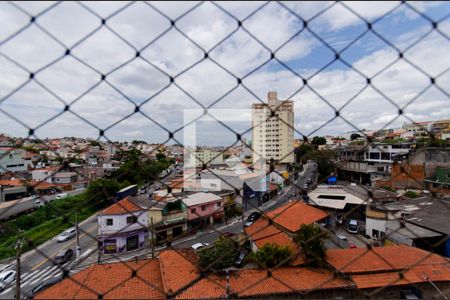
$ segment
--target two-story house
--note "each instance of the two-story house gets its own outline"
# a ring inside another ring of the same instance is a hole
[[[191,226],[195,226],[202,223],[208,223],[212,224],[216,220],[222,220],[224,217],[224,202],[223,198],[215,194],[211,193],[198,192],[185,197],[182,201],[186,207],[187,213],[187,221]]]
[[[98,241],[101,252],[105,254],[114,253],[119,253],[137,249],[143,247],[148,239],[148,215],[146,210],[126,197],[100,212],[97,217],[98,225]]]
[[[185,234],[187,230],[187,225],[186,221],[187,219],[186,206],[180,198],[168,195],[164,197],[155,197],[151,202],[151,206],[148,210],[149,228],[153,229],[150,234],[155,234],[151,237],[158,243],[167,241]]]

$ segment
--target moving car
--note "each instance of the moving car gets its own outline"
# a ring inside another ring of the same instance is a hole
[[[65,250],[60,250],[54,258],[53,261],[54,265],[63,264],[69,261],[73,255],[73,252],[75,252],[71,249],[63,249]]]
[[[15,280],[16,276],[16,272],[12,270],[8,270],[1,273],[0,274],[0,291],[2,291],[6,288]]]
[[[76,236],[76,229],[77,228],[73,227],[66,230],[62,233],[56,238],[57,242],[63,242],[68,240]]]
[[[200,243],[202,242],[194,244],[190,247],[193,249],[197,251],[202,249],[210,245],[207,243]]]
[[[248,216],[244,225],[246,227],[247,227],[251,225],[258,220],[261,216],[262,215],[258,212],[254,212],[252,213]]]

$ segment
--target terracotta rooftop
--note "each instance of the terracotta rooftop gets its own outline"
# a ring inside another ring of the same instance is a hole
[[[304,224],[310,224],[321,220],[327,217],[328,215],[327,213],[319,209],[299,201],[291,201],[283,205],[272,211],[267,213],[267,216],[275,222],[285,228],[291,232],[295,232],[299,230],[300,226]]]
[[[269,222],[264,216],[250,226],[245,228],[245,231],[249,237],[250,240],[254,242],[257,247],[260,248],[267,244],[274,244],[282,246],[287,246],[292,252],[295,258],[292,262],[293,265],[299,265],[304,263],[304,259],[299,255],[295,255],[299,252],[299,248],[295,242],[290,238],[288,234],[280,230],[273,225],[269,224]]]
[[[123,199],[110,206],[102,211],[101,214],[106,215],[114,215],[130,213],[134,212],[141,211],[144,209],[137,205],[133,202],[127,197]]]
[[[26,185],[26,181],[22,181],[18,179],[3,179],[1,180],[0,181],[0,185],[9,186],[22,186]]]
[[[161,274],[159,270],[159,263],[157,259],[148,259],[135,262],[122,262],[107,264],[93,265],[37,294],[34,298],[39,299],[99,299],[99,294],[105,299],[165,299]],[[133,270],[136,270],[136,276],[133,277]]]
[[[331,249],[327,251],[327,262],[342,273],[353,274],[358,274],[402,270],[419,265],[432,265],[445,263],[449,264],[449,260],[438,255],[417,248],[404,245],[395,246],[375,247],[370,250],[366,248],[340,249]]]
[[[179,299],[202,299],[225,298],[227,294],[227,280],[225,275],[208,274],[202,279],[196,266],[198,257],[193,251],[189,250],[167,250],[160,253],[159,259],[153,259],[97,265],[93,265],[37,294],[35,299],[66,299],[71,298],[98,299],[100,295],[105,299],[117,298],[152,299],[166,299],[166,297],[175,297]],[[375,247],[373,251],[388,261],[398,261],[396,268],[403,268],[403,278],[400,279],[398,270],[388,270],[373,257],[368,257],[349,273],[349,279],[345,279],[330,270],[317,268],[313,269],[302,267],[284,267],[274,270],[270,275],[266,270],[256,269],[243,269],[229,272],[229,293],[234,297],[270,297],[324,290],[328,289],[375,288],[390,285],[404,285],[429,281],[435,282],[450,281],[449,259],[418,249],[406,246]],[[328,260],[334,266],[339,266],[345,262],[358,261],[355,257],[362,254],[365,249],[350,249],[328,250]],[[137,270],[134,277],[132,270]]]
[[[428,265],[420,265],[410,268],[412,269],[402,272],[404,274],[400,276],[400,272],[384,272],[373,274],[354,275],[350,277],[356,285],[357,288],[373,288],[385,286],[400,285],[405,285],[423,282],[430,280],[433,282],[450,281],[450,264],[448,261],[444,263]]]
[[[305,268],[296,268],[289,267],[277,269],[269,276],[267,271],[256,269],[245,269],[230,274],[229,287],[229,292],[239,297],[261,297],[294,293],[305,292],[315,290],[342,288],[346,288],[354,286],[352,282],[339,278],[334,278],[333,274],[330,270],[319,269],[313,270]],[[213,274],[200,280],[188,288],[176,297],[179,299],[200,299],[225,298],[227,293],[227,288],[226,277]]]
[[[172,295],[187,287],[187,286],[200,277],[200,273],[195,265],[195,263],[192,259],[192,251],[186,250],[185,251],[179,250],[168,250],[160,253],[159,258],[164,290],[167,295]]]

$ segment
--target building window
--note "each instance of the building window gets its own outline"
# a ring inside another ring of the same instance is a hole
[[[191,211],[192,214],[195,214],[196,213],[196,209],[194,208],[192,208]]]
[[[201,210],[204,211],[205,211],[207,206],[206,205],[202,205]]]
[[[106,220],[106,225],[108,226],[112,226],[113,224],[113,219],[110,218]]]
[[[127,218],[127,224],[136,223],[137,221],[137,217],[135,216],[130,216],[128,217]]]
[[[221,203],[219,201],[216,206],[219,207],[221,206]]]

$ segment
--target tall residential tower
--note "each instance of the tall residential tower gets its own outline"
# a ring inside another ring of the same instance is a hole
[[[263,158],[269,160],[273,159],[276,163],[294,163],[294,122],[293,101],[289,100],[277,100],[277,92],[268,92],[268,104],[256,103],[252,104],[253,145],[254,152],[253,157],[254,164],[258,159]],[[271,117],[273,111],[275,114]]]

